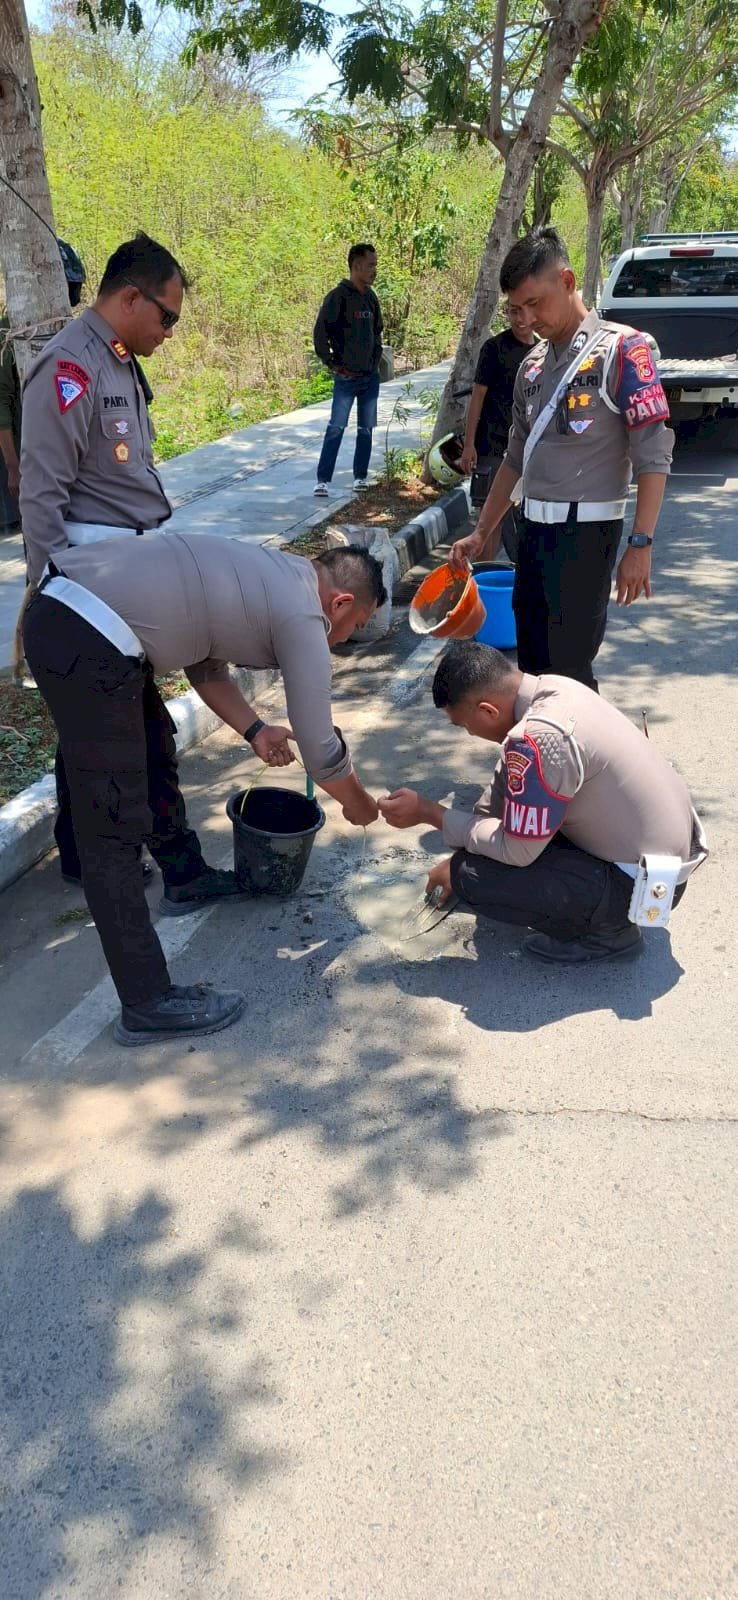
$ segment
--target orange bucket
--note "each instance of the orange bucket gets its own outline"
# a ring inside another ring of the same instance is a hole
[[[409,615],[410,627],[418,634],[460,639],[474,637],[486,618],[486,610],[471,572],[460,577],[453,574],[448,564],[443,564],[428,575],[419,588],[411,604]]]

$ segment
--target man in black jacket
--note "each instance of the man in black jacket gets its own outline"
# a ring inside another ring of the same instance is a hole
[[[328,294],[320,308],[313,335],[315,352],[334,375],[332,408],[318,466],[315,496],[327,496],[342,438],[355,400],[357,404],[357,433],[353,465],[355,491],[366,489],[373,430],[376,425],[383,323],[378,300],[371,287],[377,272],[376,251],[370,243],[356,243],[350,249],[348,255],[349,276]]]

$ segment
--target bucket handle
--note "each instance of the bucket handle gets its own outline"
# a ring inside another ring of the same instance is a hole
[[[264,762],[244,792],[241,801],[238,814],[242,816],[244,804],[252,791],[269,766],[269,762]],[[315,795],[315,788],[313,779],[306,772],[305,793],[308,801],[314,801]],[[296,762],[305,770],[304,765],[299,754],[293,752]]]

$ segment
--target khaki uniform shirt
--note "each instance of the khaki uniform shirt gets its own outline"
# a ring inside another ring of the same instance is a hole
[[[559,347],[542,340],[523,358],[515,382],[511,427],[505,461],[520,477],[525,443],[538,415],[576,354],[597,328],[602,330],[600,339],[567,386],[566,395],[532,451],[525,478],[525,497],[558,502],[600,502],[624,500],[633,473],[669,474],[674,442],[674,432],[665,425],[669,417],[668,405],[644,334],[603,321],[591,310],[568,346]]]
[[[516,723],[505,741],[492,781],[471,814],[452,809],[444,814],[444,842],[513,866],[525,867],[537,858],[558,830],[580,848],[606,861],[635,865],[644,852],[671,854],[686,862],[692,854],[693,817],[687,785],[652,742],[616,708],[579,682],[555,675],[524,675],[515,706]]]
[[[152,443],[154,434],[143,393],[129,351],[102,317],[89,308],[50,340],[31,368],[24,385],[21,454],[21,511],[31,581],[37,583],[48,557],[67,548],[66,521],[146,529],[154,528],[171,515],[171,508],[153,460]]]
[[[308,772],[317,782],[343,778],[353,772],[349,750],[333,726],[331,711],[331,663],[326,620],[320,604],[316,573],[310,561],[231,538],[166,532],[153,539],[113,539],[67,549],[53,557],[54,568],[101,599],[131,627],[156,673],[185,668],[192,685],[229,678],[228,663],[255,668],[280,667],[284,680],[289,720]]]

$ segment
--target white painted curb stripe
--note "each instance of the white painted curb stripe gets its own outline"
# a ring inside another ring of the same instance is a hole
[[[107,975],[58,1023],[32,1045],[23,1058],[24,1064],[48,1069],[69,1066],[115,1018],[120,1010],[120,1002],[111,978]],[[180,954],[215,909],[215,902],[177,921],[161,918],[155,925],[167,963]]]
[[[389,698],[394,705],[402,705],[414,698],[421,689],[437,659],[450,641],[446,638],[430,636],[420,642],[391,680],[389,688]]]

